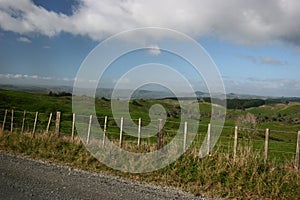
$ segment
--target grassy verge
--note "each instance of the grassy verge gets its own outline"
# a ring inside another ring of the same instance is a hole
[[[34,138],[29,134],[20,134],[5,132],[0,134],[0,149],[13,153],[27,155],[33,158],[40,159],[46,159],[58,163],[94,172],[105,172],[133,180],[143,181],[155,184],[178,187],[198,195],[204,194],[211,197],[241,198],[246,199],[260,199],[264,198],[277,199],[298,199],[300,195],[300,175],[299,171],[294,170],[292,161],[284,164],[279,164],[271,160],[265,165],[260,154],[254,152],[249,148],[243,148],[239,149],[239,154],[235,162],[227,153],[215,152],[211,156],[200,159],[197,156],[197,151],[193,148],[189,150],[176,161],[167,167],[154,172],[142,174],[131,174],[113,170],[102,164],[92,157],[81,142],[77,140],[74,144],[70,142],[70,138],[65,136],[59,138],[43,134],[39,134]]]

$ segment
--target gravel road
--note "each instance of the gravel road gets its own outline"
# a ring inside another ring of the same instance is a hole
[[[158,187],[151,185],[126,181],[117,177],[99,174],[94,174],[79,170],[72,169],[67,167],[34,160],[0,152],[0,199],[114,199],[118,200],[137,199],[204,199],[175,189]]]

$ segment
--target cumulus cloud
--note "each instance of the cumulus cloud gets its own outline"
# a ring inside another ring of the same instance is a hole
[[[81,35],[88,36],[95,40],[100,40],[110,35],[121,31],[139,27],[152,26],[163,27],[178,30],[197,38],[203,36],[213,34],[223,39],[229,40],[237,43],[250,44],[259,44],[280,41],[297,45],[300,45],[300,23],[295,22],[300,16],[300,1],[296,0],[254,0],[250,1],[228,0],[225,2],[221,0],[192,0],[180,1],[166,0],[162,1],[154,0],[150,1],[144,0],[103,0],[99,1],[95,0],[78,0],[79,4],[73,9],[73,14],[69,16],[61,13],[56,13],[52,11],[48,11],[44,8],[40,6],[36,6],[31,0],[0,0],[0,27],[7,31],[11,31],[23,34],[32,33],[37,33],[49,36],[54,36],[64,31],[76,35]]]
[[[18,42],[31,43],[31,40],[27,39],[29,38],[24,37],[20,37],[16,40],[20,41]]]

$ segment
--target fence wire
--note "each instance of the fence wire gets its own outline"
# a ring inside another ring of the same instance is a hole
[[[72,134],[73,113],[61,113],[59,132],[63,135],[76,135],[80,131],[86,139],[88,133],[90,130],[90,137],[99,140],[103,140],[103,136],[104,126],[106,126],[106,137],[110,140],[118,140],[120,133],[120,118],[116,119],[112,117],[107,117],[107,121],[104,125],[105,116],[92,116],[92,120],[90,124],[90,116],[84,115],[75,115],[76,126]],[[56,128],[56,113],[53,113],[50,120],[50,113],[38,113],[36,119],[36,112],[0,109],[0,117],[1,129],[18,133],[25,132],[33,132],[34,128],[37,133],[41,133],[46,132],[49,126],[49,132],[54,132]],[[157,138],[159,120],[145,120],[141,119],[141,127],[139,128],[139,119],[124,119],[123,123],[122,132],[123,140],[132,142],[132,144],[138,144],[139,129],[140,131],[140,139],[141,144],[155,145]],[[175,139],[179,143],[184,143],[184,138],[188,138],[194,135],[192,148],[199,148],[203,142],[207,139],[208,133],[208,123],[194,123],[189,122],[188,126],[198,126],[198,132],[192,134],[188,130],[185,137],[184,134],[184,129],[179,130],[180,121],[173,121],[167,118],[163,123],[163,139],[165,145]],[[290,156],[295,156],[296,152],[297,136],[297,132],[277,130],[271,129],[268,140],[268,150],[270,155],[274,154],[279,157]],[[266,134],[266,129],[243,127],[238,127],[238,136],[237,140],[238,146],[245,146],[251,147],[254,151],[263,152],[265,149]],[[223,126],[222,133],[218,139],[215,146],[211,151],[215,151],[233,153],[234,145],[234,136],[235,126]],[[175,137],[178,133],[181,137]]]

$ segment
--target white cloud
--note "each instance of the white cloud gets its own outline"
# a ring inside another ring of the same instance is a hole
[[[132,28],[151,26],[155,26],[169,28],[181,31],[194,37],[199,37],[214,34],[221,38],[239,43],[250,44],[261,44],[279,41],[300,45],[300,23],[294,21],[300,17],[300,1],[296,0],[255,0],[251,1],[229,0],[225,2],[221,0],[192,0],[180,1],[166,0],[162,1],[154,0],[150,1],[144,0],[117,0],[113,1],[109,0],[79,0],[79,5],[73,10],[73,15],[69,16],[44,9],[43,7],[37,6],[30,0],[1,0],[0,5],[0,25],[3,30],[16,32],[21,34],[36,33],[51,36],[57,35],[63,31],[76,35],[85,35],[90,37],[95,40],[100,40],[112,34]]]
[[[99,81],[95,80],[88,80],[88,83],[97,83]]]
[[[259,64],[274,65],[279,65],[283,66],[284,65],[288,65],[289,63],[287,61],[279,59],[279,58],[270,57],[266,57],[258,56],[260,57],[250,56],[245,56],[245,58],[256,64],[259,63]]]
[[[61,80],[68,82],[72,82],[76,80],[74,78],[70,78],[66,77]]]
[[[0,84],[4,84],[21,85],[43,85],[56,86],[67,85],[72,86],[75,79],[73,78],[66,78],[52,77],[36,75],[20,74],[0,74]]]
[[[242,79],[244,80],[239,80],[225,79],[224,81],[224,85],[225,83],[227,93],[232,92],[240,94],[254,94],[264,96],[278,96],[276,97],[285,96],[292,96],[299,97],[300,91],[300,82],[299,80],[291,79],[270,78],[266,79],[262,79],[253,77],[250,77],[246,78]]]
[[[148,50],[149,54],[153,55],[154,56],[160,55],[161,53],[161,52],[160,48],[156,45],[151,45],[153,46],[150,46]]]
[[[24,77],[20,74],[16,74],[12,77],[17,78],[21,78]]]
[[[35,75],[19,74],[0,74],[1,79],[2,78],[13,79],[32,79],[47,80],[54,80],[54,78],[52,77],[48,77]]]
[[[278,65],[287,65],[288,63],[287,61],[283,61],[279,59],[270,57],[263,57],[262,59],[261,57],[261,61],[263,64]]]
[[[125,84],[129,84],[131,82],[130,78],[125,77],[124,79],[124,77],[121,79],[113,79],[112,82],[114,83]]]
[[[27,43],[31,43],[31,40],[27,39],[29,38],[23,37],[19,37],[17,40],[17,41]]]

